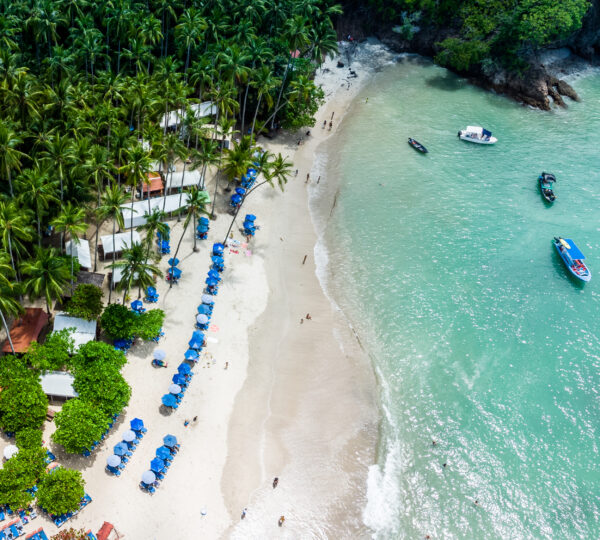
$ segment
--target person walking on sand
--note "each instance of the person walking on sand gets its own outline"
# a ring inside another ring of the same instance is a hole
[[[193,424],[196,424],[198,419],[198,416],[195,416],[192,421]]]
[[[279,477],[275,477],[273,481],[273,489],[275,489],[277,487],[279,479],[277,478]]]
[[[333,125],[331,121],[329,123],[329,130],[330,132],[332,128],[332,124]]]
[[[323,123],[322,130],[323,128],[324,130],[327,125],[327,121],[325,119]]]
[[[228,360],[225,364],[225,365],[224,369],[227,370],[228,368]]]
[[[308,320],[311,320],[312,318],[309,313],[307,313],[305,318]]]
[[[242,512],[241,517],[242,520],[246,517],[247,509],[248,508],[244,508]]]
[[[282,514],[282,516],[280,516],[278,523],[279,527],[283,527],[282,526],[285,520],[285,518]]]

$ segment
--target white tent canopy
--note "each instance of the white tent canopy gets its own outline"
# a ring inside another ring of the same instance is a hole
[[[92,267],[91,257],[89,244],[88,240],[80,239],[79,243],[75,243],[71,240],[66,242],[65,249],[67,254],[77,258],[79,262],[82,269],[90,270]]]
[[[95,340],[96,334],[96,328],[97,324],[96,320],[88,321],[84,319],[76,317],[72,317],[64,313],[58,312],[55,317],[53,331],[59,331],[65,329],[74,329],[71,334],[76,349],[87,342]]]
[[[199,185],[201,178],[200,172],[196,170],[186,170],[184,175],[183,171],[177,171],[166,175],[166,190],[192,186]]]
[[[194,104],[190,105],[190,109],[194,112],[196,118],[201,118],[213,115],[215,115],[217,111],[217,107],[210,101],[206,101],[199,104]],[[185,111],[182,109],[174,111],[170,111],[168,115],[163,115],[160,124],[161,128],[174,126],[180,123],[185,117]]]
[[[115,268],[113,271],[113,283],[115,286],[122,280],[123,276],[123,269],[121,268]],[[151,276],[151,272],[147,272],[149,273],[147,274]],[[136,276],[137,278],[137,273]]]
[[[73,388],[74,376],[67,372],[47,372],[41,376],[41,385],[43,390],[46,395],[55,397],[66,398],[71,398],[78,397],[78,393]]]
[[[167,213],[175,211],[179,209],[180,200],[181,198],[181,208],[186,207],[186,196],[180,197],[180,193],[163,197],[158,197],[147,200],[139,201],[133,203],[133,215],[131,211],[131,205],[122,207],[122,214],[125,228],[137,227],[146,223],[145,214],[151,212],[155,208],[162,210],[164,204],[164,211]],[[134,232],[134,238],[137,233]],[[124,234],[129,235],[129,233]]]
[[[103,247],[105,258],[108,254],[112,254],[114,252],[119,253],[130,246],[131,240],[131,232],[127,232],[123,233],[115,234],[115,240],[113,246],[113,235],[101,236],[101,242]],[[133,230],[133,243],[140,243],[141,239],[139,233]],[[143,201],[146,205],[147,208],[147,202]]]

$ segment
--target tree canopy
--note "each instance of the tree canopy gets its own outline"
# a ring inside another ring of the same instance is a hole
[[[56,467],[51,473],[46,474],[38,486],[37,499],[39,506],[51,514],[61,515],[78,509],[81,501],[85,494],[84,489],[84,483],[81,472],[60,467]]]

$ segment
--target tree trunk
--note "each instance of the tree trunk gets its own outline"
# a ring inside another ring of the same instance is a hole
[[[189,221],[188,221],[182,233],[179,241],[177,246],[175,254],[173,256],[173,263],[177,257],[180,247],[188,226],[189,225]],[[169,281],[170,285],[169,288],[172,288],[173,282],[172,269],[171,271],[171,277]],[[171,264],[171,269],[175,268],[174,267],[174,263],[172,266]]]
[[[2,322],[7,334],[7,337],[11,350],[12,353],[15,354],[15,352],[13,344],[10,333],[10,329],[9,329],[3,312],[0,309],[0,317],[2,318]]]
[[[11,196],[11,199],[14,198],[13,185],[12,186],[11,172],[9,167],[7,165],[7,175],[9,183],[10,192]]]
[[[13,271],[16,275],[16,270],[13,253],[12,248],[11,236],[9,232],[8,237],[9,251],[11,259],[11,263]]]
[[[179,208],[181,208],[181,206],[183,191],[184,180],[186,168],[186,159],[184,159],[182,178],[180,189]],[[180,213],[178,213],[177,221],[179,222],[180,220]]]
[[[257,116],[261,102],[262,96],[262,92],[259,94],[257,106],[253,119],[252,127],[251,130],[251,134],[254,134],[255,124]]]
[[[109,296],[108,303],[110,306],[112,294],[112,291],[114,287],[114,270],[115,272],[114,266],[111,270],[111,281],[109,285]],[[113,219],[113,233],[112,231],[113,239],[113,252],[112,254],[113,266],[115,262],[115,250],[114,252],[115,244],[115,237],[116,219]]]
[[[197,250],[197,243],[196,224],[196,216],[194,212],[193,217],[193,251],[196,252]]]
[[[41,247],[41,233],[40,216],[39,209],[36,214],[37,214],[37,223],[38,241],[38,246]]]
[[[284,87],[288,71],[290,66],[289,60],[285,70],[280,89],[275,109],[277,110],[278,107],[280,102]],[[275,118],[275,114],[272,121],[271,128],[272,129],[274,128]]]
[[[134,193],[135,191],[134,186],[131,186],[132,192],[131,210],[130,227],[130,245],[129,247],[131,248],[133,244],[133,213],[134,197]],[[114,245],[113,248],[114,250]]]

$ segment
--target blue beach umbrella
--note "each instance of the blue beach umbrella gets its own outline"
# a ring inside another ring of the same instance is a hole
[[[239,194],[235,194],[231,196],[231,203],[235,205],[241,204],[242,198]]]
[[[170,434],[168,434],[163,438],[163,442],[166,447],[172,448],[177,445],[177,441],[176,437]]]
[[[107,458],[107,465],[111,467],[117,467],[119,466],[121,462],[121,458],[117,455],[113,454]]]
[[[174,383],[169,386],[169,393],[175,395],[179,394],[181,391],[181,387],[178,385]]]
[[[245,218],[245,221],[249,221],[252,222],[256,220],[256,216],[252,214],[247,214]]]
[[[165,351],[161,349],[156,349],[153,353],[153,355],[154,359],[159,360],[164,360],[166,357],[166,351]]]
[[[127,446],[124,442],[120,442],[114,446],[113,450],[115,455],[120,456],[121,456],[125,455],[128,450]]]
[[[205,304],[200,304],[197,309],[199,315],[200,314],[209,315],[211,312],[211,307]]]
[[[204,225],[209,225],[209,219],[206,217],[203,216],[199,218],[199,223],[200,223]]]
[[[208,277],[216,280],[219,281],[221,280],[221,277],[218,271],[212,269],[208,271]]]
[[[143,304],[141,300],[137,299],[131,303],[131,306],[132,310],[137,311],[143,308]]]
[[[208,227],[204,225],[198,225],[197,228],[197,232],[200,233],[204,233],[208,232]]]
[[[246,194],[246,190],[245,188],[238,187],[234,189],[236,193],[237,194],[241,196],[244,196]]]
[[[218,285],[218,281],[215,279],[211,278],[207,278],[205,281],[206,285],[210,287],[215,287]]]
[[[187,360],[191,361],[195,361],[199,359],[199,355],[197,350],[189,348],[184,354],[184,358]]]
[[[130,421],[130,424],[131,430],[136,431],[136,432],[142,430],[144,426],[144,424],[142,420],[138,418],[135,418]]]
[[[155,287],[151,286],[148,286],[146,289],[146,293],[148,296],[152,296],[156,295],[156,291]]]
[[[179,385],[184,385],[186,382],[186,380],[184,376],[178,373],[175,373],[172,378],[172,382]]]
[[[188,364],[182,363],[178,366],[178,372],[183,375],[186,375],[190,373],[191,372],[191,368]]]
[[[177,266],[179,263],[180,262],[178,258],[170,258],[168,261],[168,265],[171,266]]]
[[[213,263],[218,265],[220,264],[224,264],[224,260],[223,257],[222,257],[214,255],[211,258],[211,259]]]
[[[128,442],[133,442],[136,438],[136,436],[135,432],[130,429],[124,432],[122,436],[123,441]]]
[[[158,458],[154,458],[151,462],[151,468],[150,466],[151,471],[158,472],[160,472],[159,473],[163,471],[165,467],[165,464],[163,460]]]
[[[153,484],[156,480],[156,475],[151,471],[145,471],[142,475],[142,481],[143,483],[148,485]]]
[[[221,255],[224,249],[224,245],[221,243],[217,243],[213,244],[213,254],[217,255]]]
[[[205,325],[208,324],[209,320],[208,316],[205,314],[199,314],[196,316],[196,320],[197,324],[201,325]]]
[[[173,278],[178,279],[181,277],[182,272],[179,268],[175,267],[172,267],[168,269],[168,274],[173,277]]]
[[[257,175],[257,171],[253,168],[249,168],[247,171],[247,174],[254,177]]]
[[[202,303],[207,305],[209,306],[213,306],[214,304],[214,297],[210,295],[206,294],[203,294],[201,298]]]
[[[171,452],[169,448],[165,446],[162,446],[156,449],[156,457],[162,460],[166,460],[167,459],[171,456]]]
[[[176,404],[176,397],[171,394],[164,394],[162,398],[162,403],[167,407],[174,407]]]

